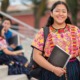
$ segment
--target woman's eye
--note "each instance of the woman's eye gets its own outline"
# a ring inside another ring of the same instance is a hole
[[[61,11],[64,13],[66,13],[66,11]]]
[[[58,12],[60,11],[56,11],[54,12]]]

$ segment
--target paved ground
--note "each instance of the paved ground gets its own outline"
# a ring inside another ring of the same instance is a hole
[[[30,62],[30,58],[32,50],[31,45],[31,41],[26,42],[28,41],[24,41],[23,40],[22,45],[25,51],[25,55]]]

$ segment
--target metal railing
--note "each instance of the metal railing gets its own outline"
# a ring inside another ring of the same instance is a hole
[[[16,22],[24,26],[25,27],[30,29],[36,32],[39,30],[35,29],[31,26],[15,18],[1,11],[0,10],[0,14],[2,14],[2,15],[7,17]]]

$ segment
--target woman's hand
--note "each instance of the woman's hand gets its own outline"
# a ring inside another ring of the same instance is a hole
[[[60,77],[67,72],[66,71],[64,68],[56,67],[55,68],[52,72],[59,77]]]

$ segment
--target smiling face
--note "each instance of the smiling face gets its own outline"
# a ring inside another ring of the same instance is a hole
[[[53,10],[51,13],[51,17],[55,18],[54,19],[54,23],[62,24],[65,23],[66,18],[67,20],[68,12],[65,6],[66,5],[60,4],[58,4]]]

